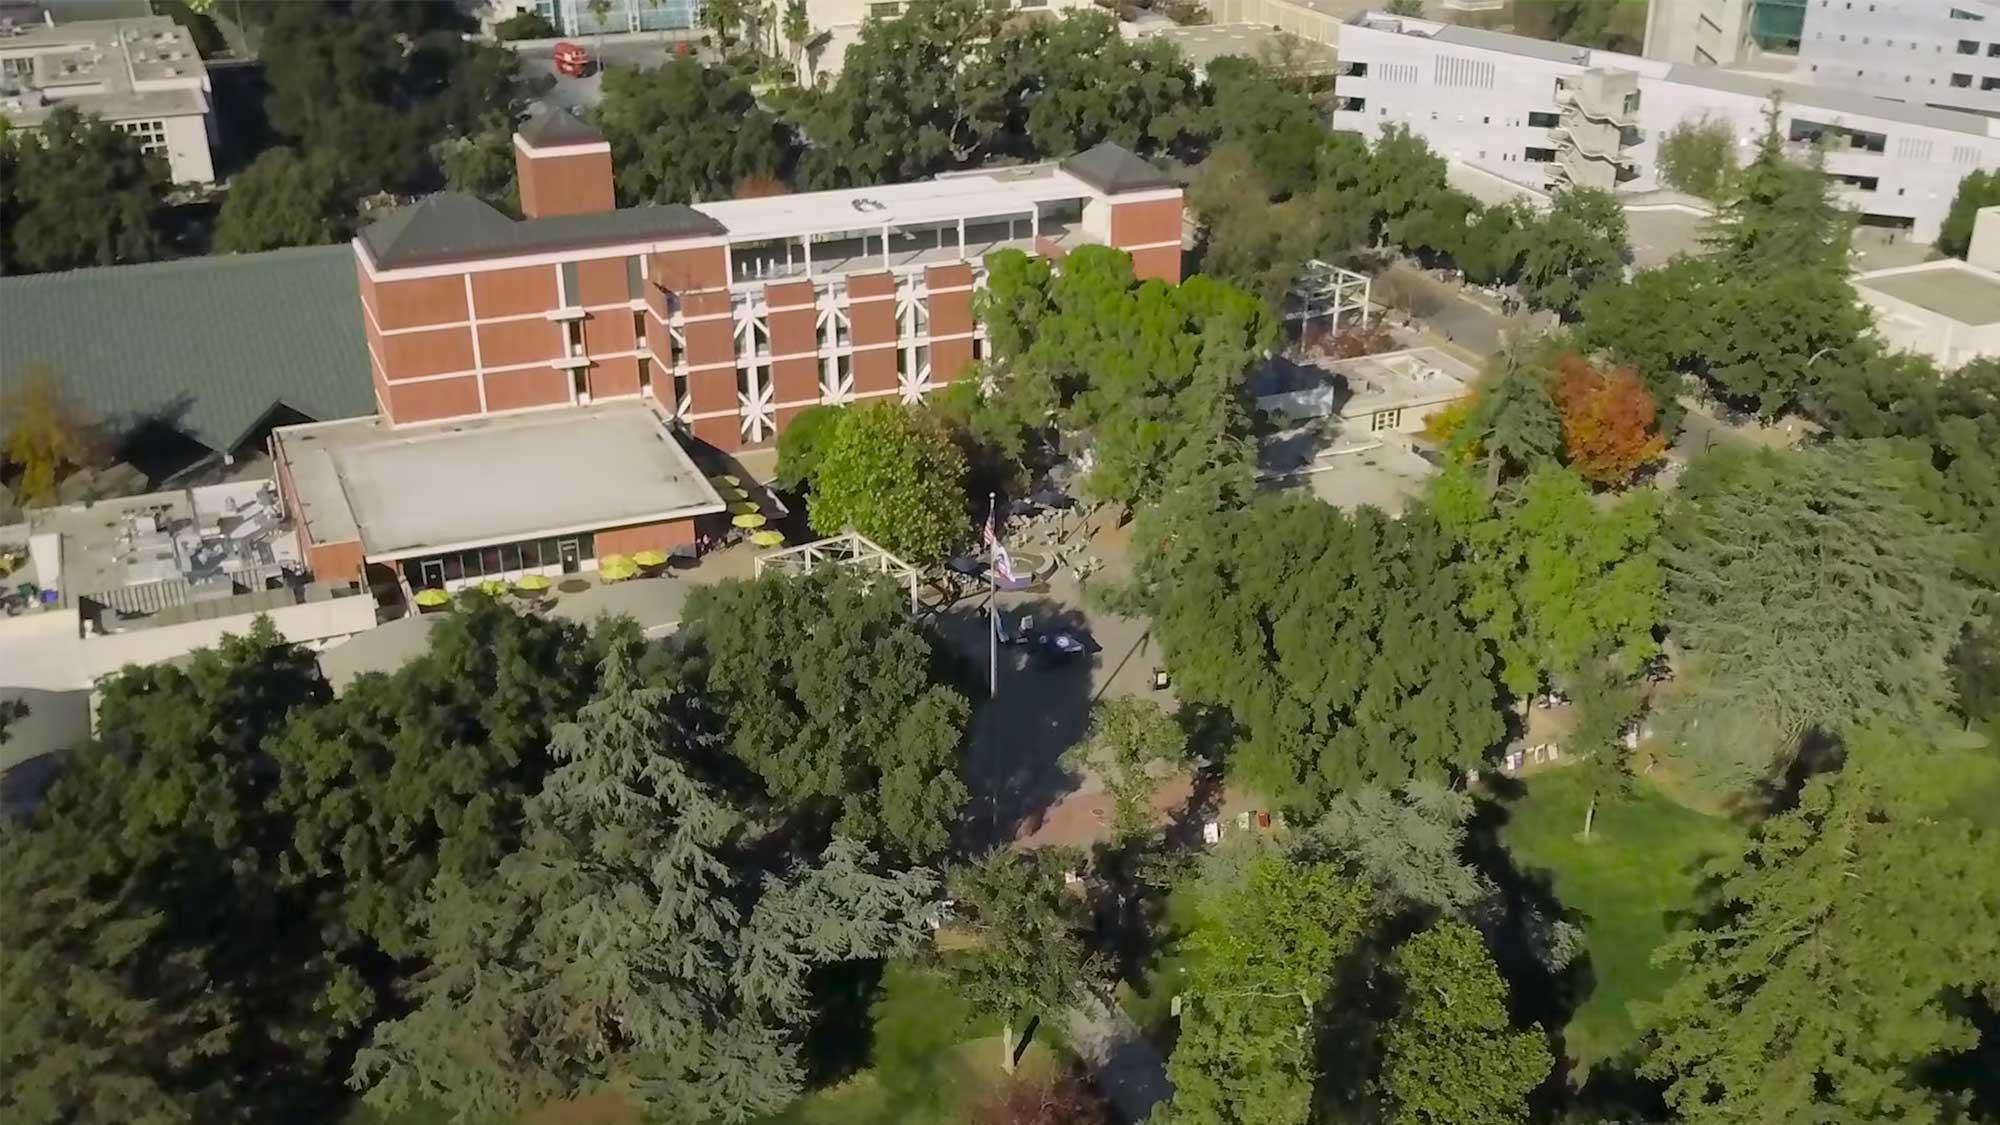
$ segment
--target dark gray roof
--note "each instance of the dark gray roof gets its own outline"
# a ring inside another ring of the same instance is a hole
[[[392,212],[363,229],[360,236],[378,268],[388,269],[481,257],[553,251],[601,243],[661,238],[718,236],[727,232],[718,222],[682,204],[648,205],[602,212],[513,220],[474,196],[446,191]]]
[[[530,148],[542,148],[603,142],[604,138],[595,128],[566,110],[551,108],[530,116],[516,130],[522,139]]]
[[[46,363],[85,409],[116,429],[157,420],[218,451],[234,451],[280,403],[319,421],[370,414],[375,407],[352,248],[338,245],[0,278],[0,385],[33,363]]]
[[[0,775],[35,758],[64,750],[90,738],[90,690],[54,691],[7,686],[0,688],[0,707],[17,702],[27,705],[27,715],[15,719],[8,725],[5,738],[0,741]]]
[[[1061,168],[1101,191],[1111,194],[1177,186],[1176,182],[1169,174],[1121,146],[1106,140],[1083,152],[1062,161]]]

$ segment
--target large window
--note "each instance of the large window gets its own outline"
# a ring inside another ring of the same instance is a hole
[[[114,127],[133,136],[138,140],[143,151],[148,153],[161,152],[166,149],[165,126],[163,120],[134,120],[115,122]]]
[[[1558,114],[1543,112],[1529,112],[1528,117],[1528,123],[1530,127],[1543,128],[1552,128],[1559,126],[1560,118]]]

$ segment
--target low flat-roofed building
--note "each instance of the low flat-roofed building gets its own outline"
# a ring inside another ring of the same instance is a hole
[[[94,115],[137,138],[145,151],[162,156],[175,183],[209,183],[215,179],[211,150],[215,137],[209,76],[189,33],[166,16],[0,26],[0,116],[15,127],[36,130],[57,107],[68,106],[81,114]]]
[[[1863,273],[1853,278],[1857,294],[1874,312],[1878,334],[1892,347],[1926,355],[1948,372],[1976,358],[2000,355],[2000,273],[1952,258],[1917,265]]]
[[[434,425],[394,427],[376,418],[282,428],[274,433],[274,456],[312,571],[321,580],[362,581],[366,567],[386,568],[406,588],[457,588],[487,580],[594,570],[600,557],[651,549],[669,552],[694,544],[696,518],[722,512],[726,505],[673,435],[665,418],[640,400],[569,410],[483,418]]]
[[[1254,372],[1251,384],[1259,408],[1277,416],[1296,419],[1331,418],[1338,420],[1338,432],[1348,437],[1370,434],[1420,432],[1428,415],[1467,396],[1478,375],[1474,367],[1436,348],[1419,347],[1348,359],[1274,358]]]
[[[0,530],[0,543],[25,545],[26,564],[7,578],[12,603],[0,621],[0,687],[78,691],[129,664],[145,665],[173,659],[250,629],[257,617],[268,617],[281,635],[299,644],[319,645],[375,626],[376,603],[350,585],[309,581],[295,528],[281,506],[275,482],[254,480],[30,511],[27,524]],[[34,596],[18,597],[22,585]]]

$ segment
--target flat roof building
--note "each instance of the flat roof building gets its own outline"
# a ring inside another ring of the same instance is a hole
[[[1373,137],[1388,125],[1407,126],[1442,155],[1542,191],[1580,185],[1634,194],[1661,188],[1658,160],[1661,141],[1683,122],[1716,121],[1730,127],[1742,158],[1750,156],[1774,99],[1779,108],[1778,127],[1791,145],[1826,147],[1826,172],[1841,203],[1874,224],[1905,229],[1920,241],[1934,241],[1961,179],[1973,170],[2000,168],[2000,119],[1882,98],[1833,86],[1783,81],[1770,75],[1669,62],[1370,12],[1343,27],[1339,45],[1342,67],[1334,125]]]
[[[1980,357],[2000,357],[2000,273],[1950,258],[1914,266],[1866,272],[1853,278],[1857,294],[1874,313],[1878,333],[1893,347],[1926,355],[1947,372]]]
[[[210,183],[216,179],[211,152],[215,131],[209,75],[188,31],[166,17],[32,24],[0,23],[0,117],[17,128],[36,130],[57,107],[68,106],[85,115],[94,115],[137,138],[143,150],[162,157],[175,183]]]
[[[1181,279],[1181,187],[1157,167],[1109,143],[1059,162],[942,176],[931,181],[684,205],[615,206],[609,144],[579,119],[554,111],[528,120],[514,138],[522,219],[466,195],[439,193],[370,224],[351,243],[375,418],[276,429],[271,447],[282,491],[313,574],[325,579],[420,588],[593,568],[599,555],[686,549],[725,507],[680,444],[687,437],[718,454],[767,445],[805,408],[881,397],[913,402],[961,377],[985,346],[972,303],[990,253],[1009,247],[1059,260],[1078,246],[1098,242],[1128,251],[1139,278]]]

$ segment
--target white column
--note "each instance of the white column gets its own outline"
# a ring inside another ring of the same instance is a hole
[[[880,227],[882,268],[886,271],[890,268],[888,247],[889,235],[889,225],[885,223]]]
[[[958,253],[959,260],[964,260],[966,256],[965,247],[965,220],[962,215],[957,221]]]

